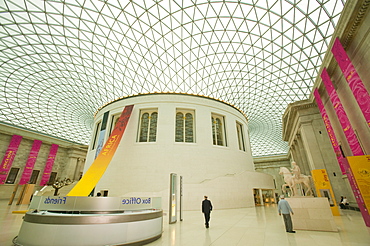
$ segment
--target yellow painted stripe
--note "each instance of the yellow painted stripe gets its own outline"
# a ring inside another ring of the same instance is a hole
[[[71,191],[66,196],[88,196],[97,184],[107,168],[110,162],[113,157],[123,135],[129,120],[134,105],[130,105],[125,107],[112,133],[99,154],[87,171]]]
[[[12,213],[17,214],[26,214],[24,213],[28,212],[28,210],[20,210],[16,211],[12,211]]]

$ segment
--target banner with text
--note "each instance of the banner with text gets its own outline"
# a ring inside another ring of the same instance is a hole
[[[352,91],[355,98],[364,116],[369,127],[370,125],[370,98],[369,94],[360,77],[350,59],[340,42],[339,38],[336,39],[331,50],[343,74],[347,81],[349,86]]]
[[[108,121],[109,111],[108,111],[104,113],[102,122],[99,135],[97,146],[95,154],[95,158],[97,157],[101,150],[103,146],[104,142],[105,135],[106,131],[107,123]]]
[[[358,155],[362,155],[364,154],[362,150],[359,142],[357,138],[346,113],[341,102],[329,76],[327,72],[326,68],[324,68],[321,74],[321,77],[329,96],[342,128],[345,135],[348,143],[351,149],[353,155],[357,156]]]
[[[53,166],[55,162],[55,158],[59,147],[60,146],[56,144],[52,144],[50,149],[49,153],[44,169],[43,174],[40,183],[41,187],[42,186],[46,185],[49,180]]]
[[[108,139],[97,157],[91,165],[87,171],[71,191],[66,196],[88,196],[102,177],[110,162],[113,157],[118,146],[124,133],[133,109],[134,105],[130,105],[125,107],[109,138]]]
[[[362,156],[351,156],[347,157],[350,166],[354,177],[361,193],[361,195],[365,205],[365,209],[370,217],[370,155],[364,155]]]
[[[317,88],[314,91],[314,95],[317,103],[329,136],[340,167],[342,169],[342,173],[344,169],[344,174],[346,174],[357,203],[361,212],[366,225],[370,227],[370,216],[367,215],[362,197],[355,180],[352,174],[352,172],[347,159],[342,156],[337,140],[324,106],[323,104]]]
[[[333,129],[330,121],[323,104],[317,88],[314,91],[314,96],[323,120],[330,140],[335,154],[339,165],[343,175],[346,171],[344,164],[344,162],[345,158],[343,156],[341,151]]]
[[[17,135],[13,135],[5,154],[1,163],[0,170],[0,184],[4,184],[6,180],[8,173],[11,167],[15,156],[22,139],[22,136]]]
[[[42,141],[38,140],[34,140],[33,144],[31,148],[30,153],[26,162],[19,184],[22,185],[27,184],[30,180],[31,174],[33,170],[39,151],[41,147]]]
[[[335,216],[340,216],[340,214],[337,206],[336,201],[329,178],[329,177],[326,170],[324,169],[314,169],[316,170],[311,170],[312,176],[318,197],[327,197],[329,202],[332,213]]]

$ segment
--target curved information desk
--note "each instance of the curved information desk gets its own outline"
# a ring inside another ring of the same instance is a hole
[[[32,246],[57,245],[63,246],[68,245],[87,245],[91,246],[114,245],[140,245],[151,242],[161,237],[163,229],[163,213],[161,209],[155,208],[160,203],[160,198],[140,198],[81,197],[34,197],[31,204],[30,209],[26,214],[17,238],[14,239],[14,245]],[[65,209],[73,204],[74,209]],[[145,199],[151,203],[142,204]]]

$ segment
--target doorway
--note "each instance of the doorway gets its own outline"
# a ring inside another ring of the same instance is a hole
[[[274,190],[272,189],[253,189],[253,193],[255,205],[258,206],[262,206],[268,204],[272,204],[276,203],[276,199],[275,197]]]

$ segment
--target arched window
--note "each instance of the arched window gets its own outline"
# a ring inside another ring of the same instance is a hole
[[[194,111],[184,110],[178,110],[176,114],[175,141],[176,142],[185,142],[190,143],[194,142]]]
[[[224,124],[224,118],[223,116],[213,115],[211,117],[212,123],[212,127],[213,143],[214,145],[225,146],[226,146],[226,142]]]
[[[156,111],[150,110],[151,111],[146,110],[145,111],[141,111],[141,115],[139,131],[139,142],[155,142],[156,140],[157,122],[158,114]]]

